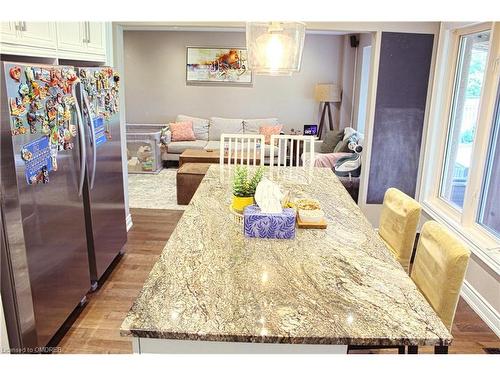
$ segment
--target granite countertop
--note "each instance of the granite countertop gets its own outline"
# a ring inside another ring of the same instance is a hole
[[[149,338],[243,342],[358,345],[449,345],[453,338],[400,265],[391,255],[370,224],[329,168],[314,168],[311,184],[305,184],[303,175],[298,183],[291,183],[290,168],[283,169],[275,179],[295,196],[305,195],[319,200],[326,214],[328,230],[297,229],[295,240],[248,239],[243,236],[242,227],[233,220],[229,208],[231,198],[230,179],[220,183],[218,165],[212,165],[165,247],[121,327],[121,335]],[[231,173],[226,165],[224,174]]]

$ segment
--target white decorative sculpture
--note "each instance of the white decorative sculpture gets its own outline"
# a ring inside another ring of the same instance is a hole
[[[264,177],[258,184],[256,189],[254,198],[262,213],[282,213],[282,207],[281,202],[284,196],[279,187],[279,186],[268,179]]]

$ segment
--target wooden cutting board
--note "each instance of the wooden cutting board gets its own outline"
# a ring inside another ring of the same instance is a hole
[[[322,218],[320,221],[316,222],[302,222],[298,214],[297,216],[297,224],[299,228],[306,229],[326,229],[327,227],[327,223],[325,218]]]

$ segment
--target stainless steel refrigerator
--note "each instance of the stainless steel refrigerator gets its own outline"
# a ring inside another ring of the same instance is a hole
[[[80,79],[77,91],[78,102],[83,114],[83,122],[85,126],[87,152],[86,153],[87,177],[85,181],[84,198],[85,210],[87,218],[87,228],[90,251],[90,270],[94,289],[112,261],[116,258],[117,250],[122,249],[126,241],[126,232],[120,131],[119,106],[119,76],[112,68],[106,67],[96,68],[78,68],[77,73]]]
[[[106,74],[88,82],[93,94],[89,99],[98,100],[91,111],[81,107],[88,104],[82,99],[85,89],[78,76],[80,70],[67,66],[32,65],[16,63],[4,63],[1,76],[1,100],[0,203],[3,240],[1,259],[1,290],[11,348],[30,351],[34,348],[46,346],[76,307],[85,300],[87,292],[96,286],[97,281],[126,243],[126,235],[118,113],[118,78],[110,68],[99,68]]]

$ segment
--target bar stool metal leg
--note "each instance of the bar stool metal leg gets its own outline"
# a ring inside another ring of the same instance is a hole
[[[418,346],[408,346],[408,354],[418,354]]]
[[[440,346],[435,346],[434,351],[435,354],[448,354],[448,346],[444,346],[438,345]]]

